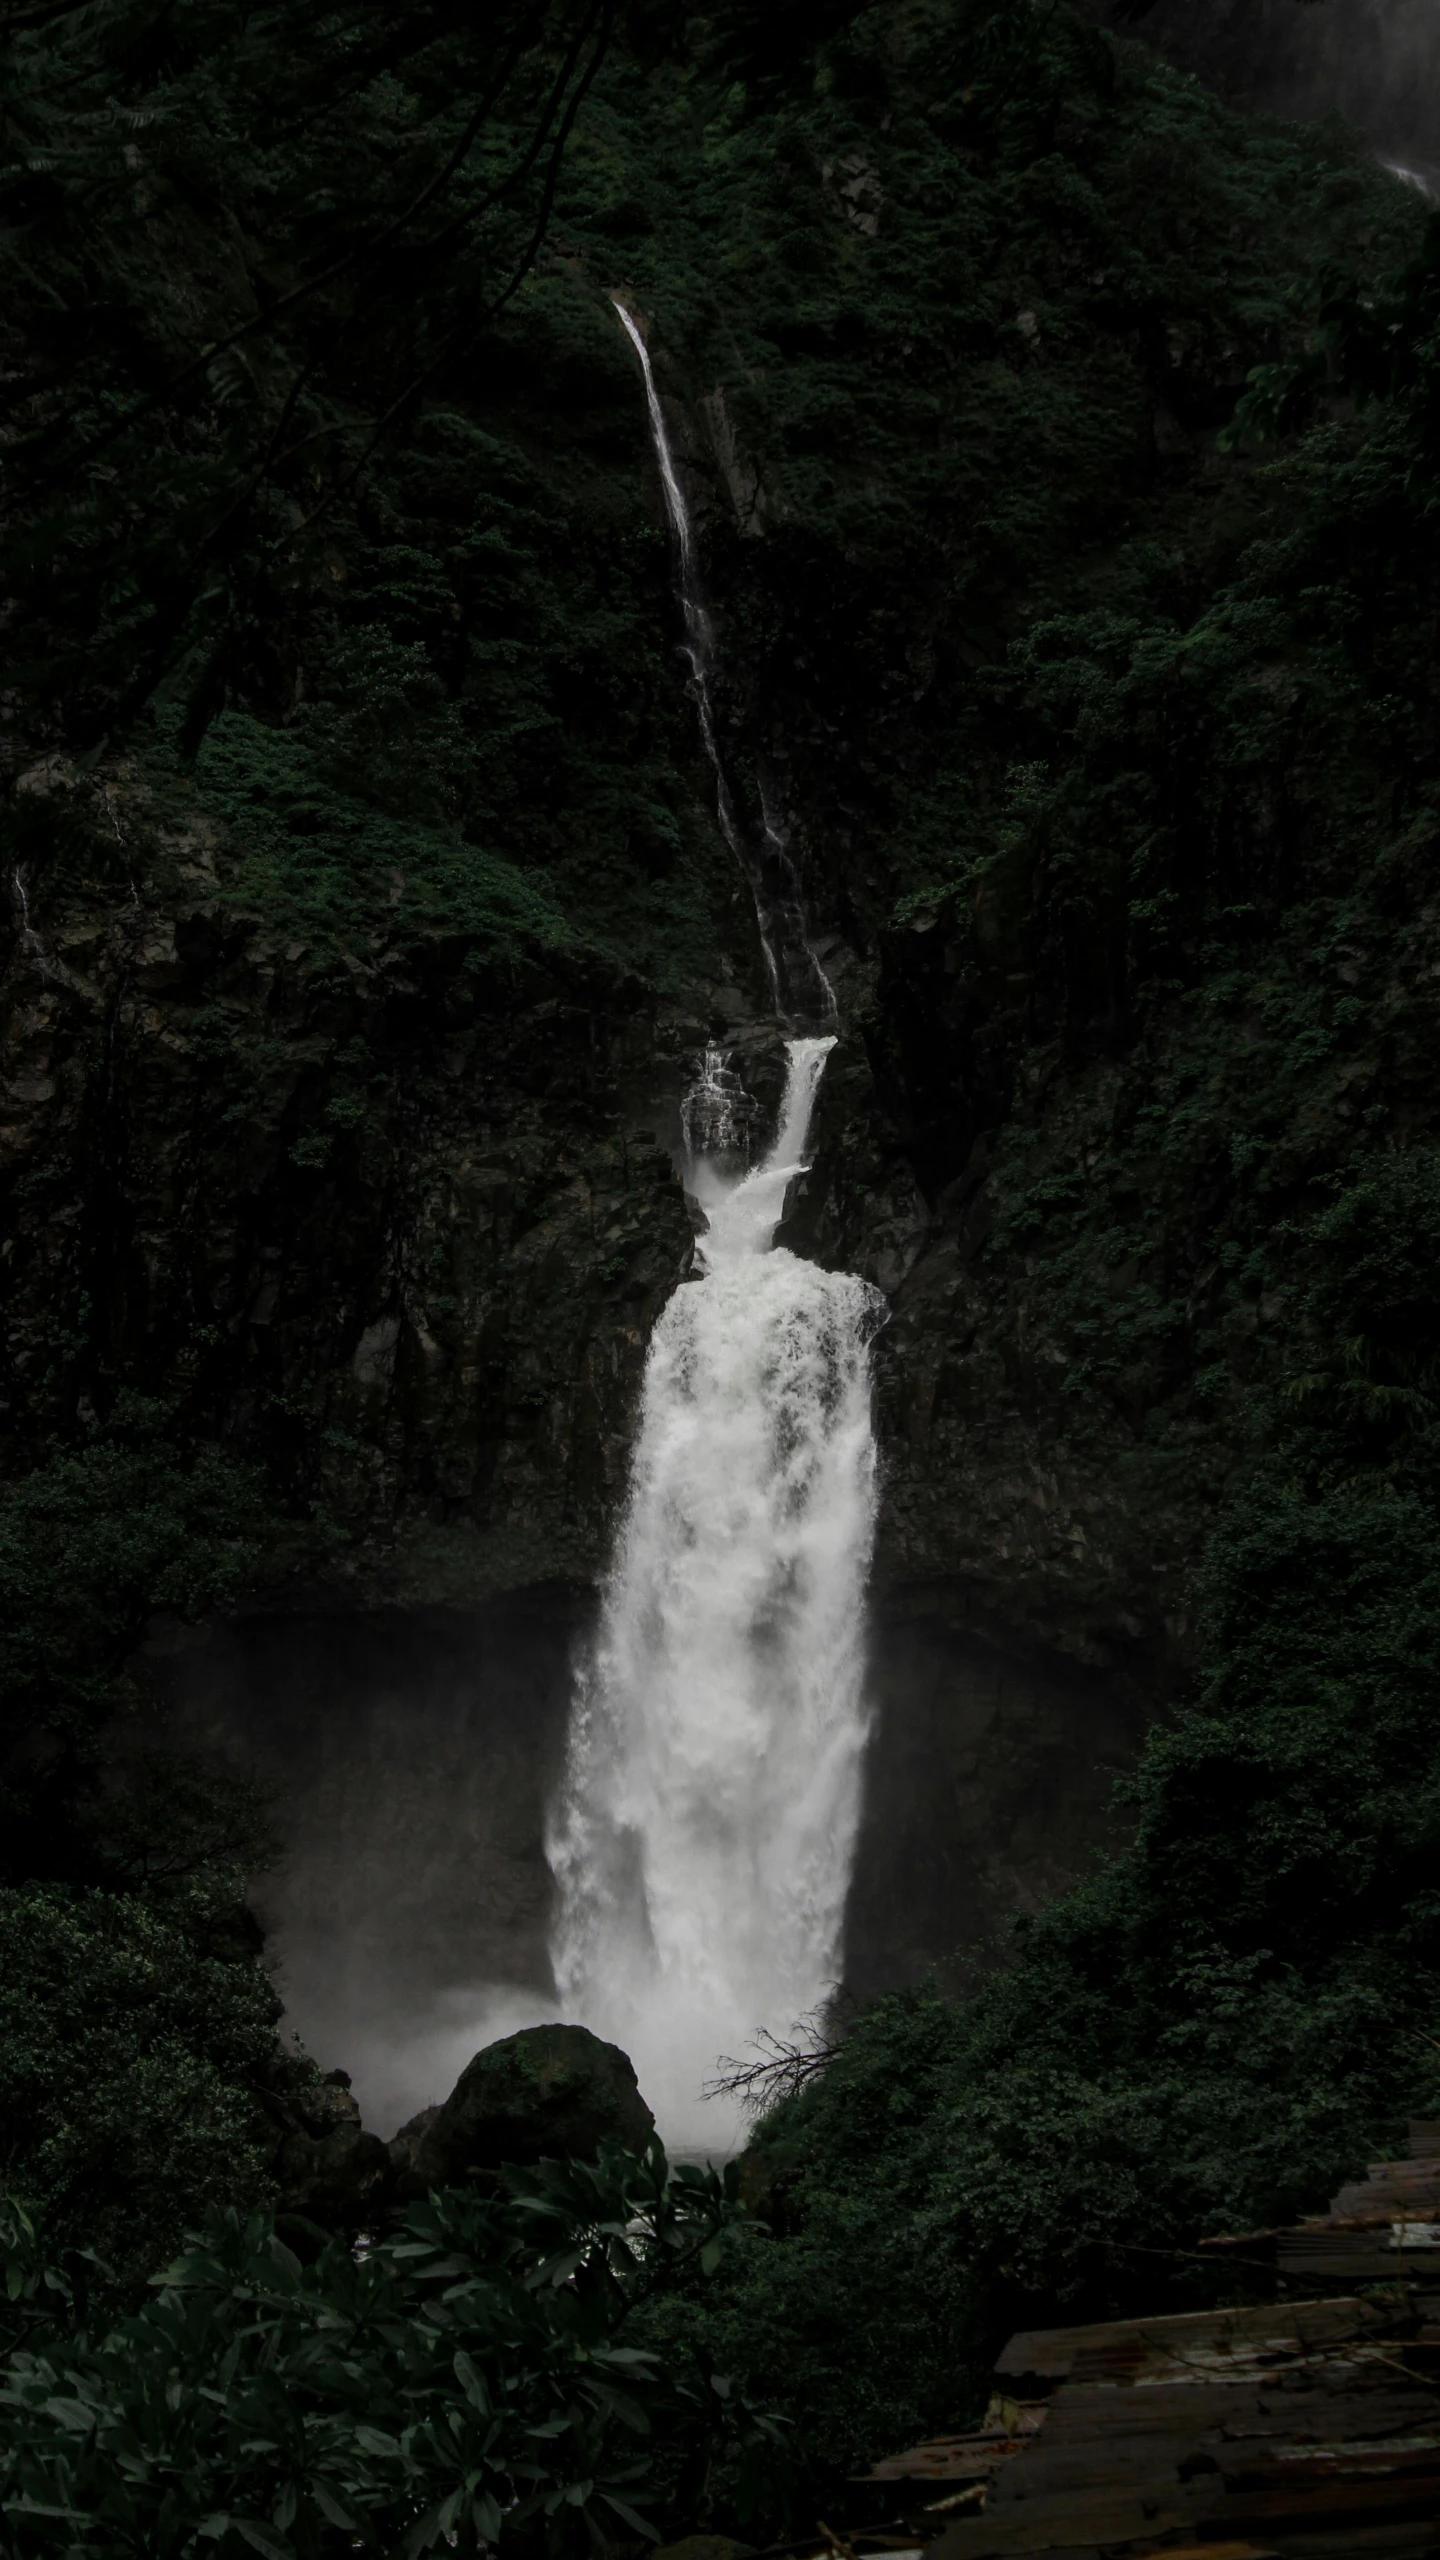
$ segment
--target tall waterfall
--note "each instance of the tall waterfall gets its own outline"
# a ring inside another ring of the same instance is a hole
[[[791,1183],[803,1170],[813,1107],[834,1035],[789,1037],[785,1089],[774,1139],[758,1165],[745,1169],[754,1107],[721,1049],[707,1050],[683,1104],[688,1187],[706,1222],[696,1246],[697,1275],[675,1289],[650,1342],[628,1497],[593,1648],[577,1679],[567,1766],[546,1842],[560,1903],[551,1950],[563,2012],[625,2047],[671,2146],[726,2150],[740,2132],[736,2106],[701,2096],[721,2054],[739,2055],[761,2027],[783,2034],[823,2000],[835,1976],[859,1811],[864,1737],[864,1603],[876,1504],[868,1345],[885,1309],[881,1293],[854,1276],[824,1271],[774,1243]],[[834,998],[808,944],[795,876],[768,815],[760,849],[736,816],[714,722],[715,641],[697,577],[694,540],[643,338],[617,303],[644,369],[651,428],[674,539],[688,660],[725,835],[749,876],[781,1021],[834,1020]]]
[[[792,1040],[779,1133],[761,1165],[727,1187],[712,1178],[703,1277],[679,1286],[660,1316],[650,1347],[629,1495],[595,1649],[578,1685],[567,1778],[548,1846],[562,1901],[554,1958],[563,2009],[628,2050],[666,2138],[683,2146],[726,2149],[737,2132],[734,2112],[699,2095],[722,2053],[739,2054],[761,2026],[783,2032],[821,2000],[834,1978],[857,1822],[864,1738],[863,1611],[876,1496],[868,1348],[884,1300],[862,1279],[824,1271],[772,1243],[789,1183],[799,1171],[828,1040]]]

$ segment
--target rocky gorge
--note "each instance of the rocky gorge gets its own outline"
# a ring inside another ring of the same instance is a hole
[[[1440,720],[1440,240],[1429,116],[1434,13],[1408,0],[712,0],[256,0],[23,0],[0,46],[0,2560],[507,2550],[523,2560],[775,2550],[989,2547],[1114,2508],[1128,2385],[1071,2360],[1166,2337],[1281,2339],[1304,2434],[1313,2285],[1383,2280],[1387,2307],[1331,2302],[1336,2401],[1287,2488],[1430,2533],[1424,2218],[1440,2104]],[[1120,2504],[1146,2560],[1221,2513],[1205,2463],[1229,2375],[1193,2409]],[[1232,2519],[1273,2516],[1268,2372],[1247,2402]],[[1375,2392],[1383,2461],[1347,2434],[1352,2350],[1383,2339]],[[1062,2382],[1044,2440],[1006,2413],[1006,2372]]]
[[[543,1993],[549,1890],[540,1839],[571,1675],[622,1497],[647,1339],[693,1245],[678,1169],[686,1061],[718,1041],[771,1110],[781,1073],[746,890],[714,825],[672,632],[664,538],[632,369],[605,295],[621,279],[642,308],[727,640],[723,722],[748,783],[782,809],[842,1019],[787,1240],[885,1291],[877,1367],[882,1492],[870,1646],[875,1719],[844,1966],[859,1996],[984,1958],[997,1928],[1063,1889],[1109,1835],[1111,1787],[1190,1676],[1193,1566],[1291,1355],[1304,1224],[1357,1146],[1429,1127],[1436,960],[1420,742],[1391,745],[1403,646],[1313,620],[1315,561],[1359,590],[1384,467],[1339,424],[1321,460],[1272,464],[1219,435],[1249,368],[1284,343],[1296,278],[1327,253],[1382,263],[1416,234],[1420,205],[1348,139],[1245,116],[1077,18],[918,10],[853,17],[804,95],[763,58],[727,88],[618,59],[575,127],[548,251],[485,354],[327,534],[320,591],[263,643],[228,638],[199,736],[178,753],[179,694],[121,748],[18,754],[5,1019],[5,1433],[12,1460],[107,1413],[121,1388],[168,1399],[269,1477],[314,1552],[225,1623],[153,1625],[144,1657],[180,1735],[278,1785],[289,1857],[262,1893],[298,2021],[322,2060],[376,2073],[382,2113],[417,2092],[380,2059],[395,2021],[428,2006],[435,2035],[469,2033],[476,1991]]]

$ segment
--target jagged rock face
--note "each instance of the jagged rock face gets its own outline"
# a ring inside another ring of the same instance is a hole
[[[1095,1845],[1117,1837],[1111,1803],[1116,1781],[1135,1760],[1157,1697],[1144,1683],[1078,1666],[1060,1655],[974,1633],[963,1582],[942,1583],[895,1593],[875,1611],[871,1655],[874,1722],[861,1829],[846,1916],[844,1989],[856,2000],[934,1976],[962,1988],[999,1943],[1015,1914],[1032,1912],[1075,1880]]]
[[[95,912],[62,930],[41,959],[16,951],[6,1028],[7,1156],[34,1184],[12,1227],[8,1347],[12,1400],[29,1398],[61,1303],[87,1299],[91,1341],[73,1353],[154,1392],[173,1374],[173,1351],[219,1402],[228,1433],[290,1439],[292,1483],[340,1524],[376,1539],[368,1580],[400,1534],[412,1541],[411,1581],[507,1586],[569,1562],[591,1569],[623,1478],[626,1419],[651,1318],[679,1272],[691,1229],[656,1129],[675,1067],[658,1064],[654,1018],[543,980],[518,1005],[464,977],[464,955],[435,954],[434,975],[368,959],[320,976],[247,924],[187,903],[168,915]],[[447,1530],[459,1518],[467,1551],[451,1568]],[[647,1079],[639,1111],[616,1107],[636,1078]],[[358,1044],[366,1062],[358,1085],[343,1063]]]
[[[383,2141],[362,2127],[359,2105],[350,2094],[347,2074],[338,2073],[292,2096],[279,2109],[285,2122],[269,2162],[285,2215],[298,2215],[321,2228],[353,2232],[374,2226],[390,2202],[393,2183],[392,2159]]]
[[[318,969],[207,902],[160,918],[100,910],[12,960],[6,1033],[7,1156],[24,1183],[11,1232],[7,1345],[12,1408],[29,1402],[52,1347],[57,1306],[84,1306],[90,1340],[69,1345],[72,1370],[162,1393],[180,1372],[216,1405],[229,1438],[266,1438],[299,1495],[359,1543],[329,1570],[366,1605],[453,1603],[603,1569],[624,1484],[633,1413],[653,1315],[687,1268],[693,1231],[677,1172],[679,1094],[704,1023],[596,988],[533,980],[527,1001],[467,974],[462,950]],[[815,1165],[793,1199],[786,1239],[877,1282],[894,1310],[878,1351],[885,1477],[880,1584],[962,1580],[980,1612],[1047,1646],[1113,1665],[1142,1633],[1164,1652],[1165,1577],[1193,1541],[1184,1509],[1167,1544],[1152,1512],[1139,1539],[1122,1489],[1066,1462],[1042,1422],[1045,1378],[1014,1379],[985,1341],[1009,1293],[976,1263],[985,1220],[984,1136],[968,1172],[931,1198],[878,1089],[865,1042],[851,1034],[833,1060],[822,1093]],[[752,1089],[773,1101],[779,1036],[742,1016],[731,1023]],[[922,980],[893,968],[896,1015],[930,1002]],[[983,1122],[983,1093],[961,1105]]]

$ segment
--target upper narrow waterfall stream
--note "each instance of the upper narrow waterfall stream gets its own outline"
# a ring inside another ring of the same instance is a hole
[[[722,2055],[739,2055],[762,2027],[782,2035],[823,2000],[835,1978],[858,1819],[864,1737],[864,1605],[876,1503],[869,1350],[885,1301],[866,1281],[821,1269],[774,1243],[791,1184],[804,1171],[812,1111],[835,1035],[789,1037],[784,1095],[774,1139],[756,1166],[743,1169],[746,1100],[722,1050],[707,1051],[683,1104],[688,1189],[707,1221],[696,1245],[696,1275],[678,1286],[658,1320],[649,1352],[627,1499],[594,1646],[578,1677],[566,1773],[546,1841],[560,1896],[552,1952],[563,2012],[625,2046],[670,2145],[723,2152],[740,2137],[738,2108],[701,2094]],[[714,721],[714,634],[698,582],[694,537],[643,338],[629,312],[616,304],[643,366],[650,423],[672,534],[693,686],[725,836],[750,878],[777,1010],[785,1025],[836,1019],[832,993],[807,939],[796,877],[768,814],[757,846],[736,814]]]
[[[795,1028],[833,1024],[836,1017],[834,994],[809,942],[799,881],[780,826],[763,799],[760,828],[747,828],[737,807],[722,754],[715,707],[716,646],[714,628],[699,578],[695,539],[644,337],[631,313],[616,296],[615,310],[640,359],[649,423],[674,550],[676,590],[684,622],[684,647],[703,740],[715,776],[717,812],[722,834],[749,881],[778,1018]]]

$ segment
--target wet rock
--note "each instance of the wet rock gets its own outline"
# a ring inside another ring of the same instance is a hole
[[[424,2138],[440,2113],[439,2102],[426,2106],[399,2128],[387,2146],[392,2166],[398,2176],[415,2169]]]
[[[346,2231],[366,2228],[382,2216],[390,2200],[392,2169],[387,2145],[357,2124],[340,2123],[322,2137],[296,2131],[284,2137],[276,2154],[276,2172],[282,2187],[282,2210],[307,2217],[328,2230]]]
[[[346,2073],[340,2070],[314,2081],[286,2071],[283,2084],[267,2093],[266,2104],[277,2131],[271,2166],[279,2189],[278,2210],[283,2223],[295,2217],[333,2232],[354,2233],[381,2220],[392,2201],[394,2174],[389,2148],[375,2135],[366,2131]]]
[[[604,2142],[642,2151],[654,2131],[654,2117],[641,2095],[628,2056],[580,2026],[553,2024],[525,2029],[482,2050],[468,2064],[451,2095],[414,2142],[412,2161],[397,2180],[401,2196],[492,2174],[505,2164],[529,2164],[543,2157],[592,2157]],[[396,2142],[410,2139],[424,2119],[417,2117]]]

